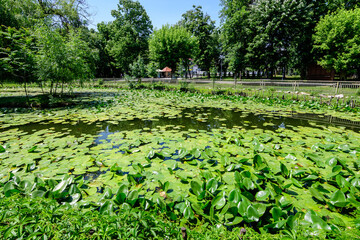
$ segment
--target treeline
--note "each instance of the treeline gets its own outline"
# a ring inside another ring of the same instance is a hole
[[[0,82],[10,79],[25,84],[37,81],[41,87],[46,82],[50,87],[50,93],[56,93],[65,85],[75,80],[80,82],[94,77],[122,77],[127,75],[137,78],[158,76],[156,70],[166,67],[172,68],[172,74],[191,77],[192,64],[196,64],[209,75],[218,72],[221,64],[225,71],[232,71],[237,78],[249,71],[272,78],[276,71],[284,74],[291,69],[297,72],[305,79],[307,74],[307,69],[310,64],[319,64],[327,70],[335,71],[344,79],[360,72],[360,18],[359,1],[329,0],[254,0],[221,0],[222,10],[220,27],[216,27],[215,23],[198,5],[185,13],[176,25],[165,25],[160,29],[153,29],[151,21],[144,8],[138,1],[128,0],[120,0],[116,10],[110,11],[115,20],[107,23],[103,22],[98,25],[96,30],[88,28],[89,20],[88,7],[85,0],[0,0]]]
[[[360,6],[360,2],[356,0],[296,0],[222,0],[223,8],[221,12],[221,16],[223,23],[221,28],[223,44],[230,70],[239,74],[247,68],[265,71],[268,78],[272,78],[276,69],[281,69],[283,74],[289,69],[293,69],[299,72],[303,80],[307,78],[307,68],[312,64],[318,64],[330,71],[334,70],[344,78],[355,73],[359,73],[360,61],[358,53],[360,49],[358,44],[360,35],[359,21],[360,17],[359,10],[355,8]]]

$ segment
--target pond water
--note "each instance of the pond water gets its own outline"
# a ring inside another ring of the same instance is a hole
[[[130,131],[140,129],[146,129],[150,130],[156,128],[167,127],[170,129],[174,127],[184,131],[191,129],[209,131],[213,129],[240,127],[244,129],[252,129],[275,130],[280,128],[287,129],[292,129],[299,126],[306,127],[320,128],[332,126],[337,127],[342,127],[345,129],[360,132],[360,122],[352,121],[329,116],[313,114],[303,114],[294,112],[285,116],[277,115],[277,112],[265,113],[259,113],[245,112],[237,110],[225,110],[217,108],[186,108],[176,117],[162,117],[152,120],[148,120],[136,119],[128,121],[120,121],[116,124],[105,122],[85,123],[80,121],[75,124],[59,123],[44,122],[22,125],[15,127],[20,130],[29,133],[35,132],[40,130],[51,129],[56,132],[62,132],[66,131],[73,135],[78,137],[83,134],[98,135],[98,137],[94,142],[99,143],[113,133],[123,131]]]

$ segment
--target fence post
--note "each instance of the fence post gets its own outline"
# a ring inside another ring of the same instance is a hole
[[[339,82],[337,82],[336,86],[335,95],[339,94],[338,93],[339,86]]]
[[[237,79],[236,74],[235,76],[234,83],[235,87],[235,91],[236,91]]]

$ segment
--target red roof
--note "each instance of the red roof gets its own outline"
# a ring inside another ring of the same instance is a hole
[[[166,68],[162,69],[162,72],[173,72],[171,71],[173,70],[168,67],[164,67]]]

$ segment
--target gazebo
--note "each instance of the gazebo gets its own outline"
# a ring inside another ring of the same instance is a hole
[[[168,68],[170,67],[165,67],[164,69],[160,70],[158,70],[160,76],[158,77],[163,78],[171,78],[171,75],[172,69]]]

